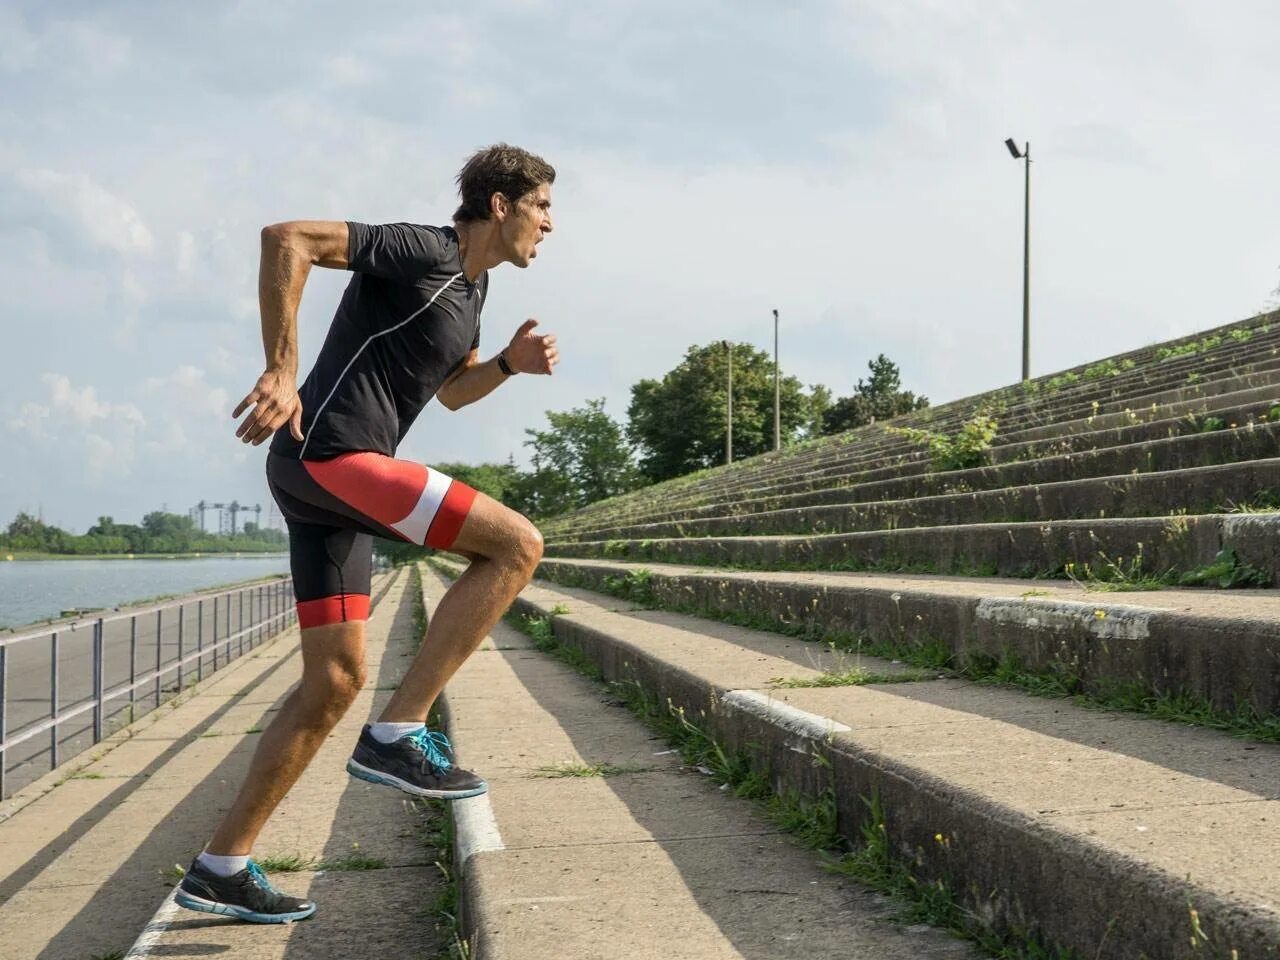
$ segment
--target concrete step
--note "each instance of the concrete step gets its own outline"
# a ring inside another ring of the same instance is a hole
[[[853,643],[940,648],[961,668],[975,657],[985,663],[1007,659],[1033,671],[1048,671],[1083,690],[1103,694],[1126,687],[1160,695],[1186,695],[1225,711],[1243,708],[1267,718],[1280,710],[1280,591],[1162,590],[1118,593],[1100,592],[1075,583],[910,575],[726,570],[668,564],[641,564],[602,560],[552,559],[541,562],[539,576],[558,583],[617,593],[673,610],[762,625],[781,631]]]
[[[283,890],[318,900],[320,911],[305,923],[263,927],[181,910],[170,901],[176,866],[185,867],[206,841],[244,777],[259,734],[296,683],[302,666],[296,628],[202,682],[192,693],[131,726],[55,779],[40,780],[5,802],[0,836],[0,954],[8,960],[81,960],[108,955],[348,958],[372,953],[389,959],[428,956],[436,946],[434,924],[418,912],[444,885],[432,853],[417,839],[419,820],[407,810],[400,794],[350,779],[342,769],[359,728],[390,694],[384,688],[398,681],[415,644],[412,605],[404,603],[409,571],[401,570],[373,608],[367,653],[371,682],[263,832],[255,856],[296,855],[305,860],[339,860],[356,854],[385,864],[380,869],[306,871],[272,877]]]
[[[599,527],[605,519],[633,521],[653,516],[656,510],[689,512],[709,509],[720,503],[752,502],[767,497],[823,495],[825,491],[856,484],[929,474],[927,455],[916,449],[887,455],[838,453],[833,448],[818,460],[814,451],[786,453],[782,459],[766,462],[763,457],[734,467],[735,486],[727,488],[710,480],[647,488],[646,496],[626,495],[588,507],[547,524],[548,533]],[[990,453],[996,466],[1015,460],[1029,460],[1198,434],[1206,417],[1216,416],[1227,424],[1236,423],[1246,430],[1280,402],[1276,388],[1265,387],[1165,406],[1147,414],[1159,418],[1153,421],[1121,422],[1119,426],[1102,417],[1068,422],[1056,432],[1036,431],[1034,438],[1012,442],[1013,437],[998,438]],[[936,476],[945,479],[966,471],[951,471]]]
[[[1280,512],[1252,514],[1213,514],[920,526],[836,534],[815,534],[664,538],[550,542],[544,550],[548,558],[604,558],[730,566],[750,569],[899,571],[1034,578],[1074,576],[1083,580],[1118,580],[1156,577],[1171,581],[1226,561],[1238,574],[1224,586],[1263,586],[1280,580]],[[1221,554],[1233,550],[1234,560]]]
[[[808,676],[823,648],[770,634],[713,624],[664,612],[619,611],[617,601],[535,583],[519,600],[519,612],[550,617],[556,639],[578,649],[611,680],[638,687],[657,703],[669,703],[734,755],[747,756],[781,789],[834,798],[839,828],[845,836],[883,835],[894,862],[924,887],[947,890],[982,923],[1017,938],[1035,935],[1096,960],[1213,956],[1260,960],[1280,954],[1280,838],[1273,825],[1280,812],[1280,747],[1242,743],[1214,733],[953,680],[805,689],[779,689],[777,677]],[[722,580],[712,596],[747,595],[751,582]],[[895,629],[920,607],[905,601]],[[664,595],[689,598],[683,587],[663,587]]]
[[[1086,518],[1159,516],[1175,509],[1189,513],[1223,512],[1234,505],[1270,501],[1280,495],[1280,460],[1263,460],[1217,466],[1111,476],[956,493],[868,503],[847,502],[755,511],[744,503],[731,513],[621,526],[558,535],[555,544],[578,540],[637,540],[691,536],[758,536],[778,534],[821,534],[957,524],[1005,524]]]
[[[537,651],[523,633],[501,623],[448,685],[448,728],[461,763],[484,774],[491,787],[488,796],[454,803],[457,847],[454,869],[461,869],[465,923],[473,960],[583,960],[607,957],[640,960],[722,960],[855,957],[894,960],[966,960],[977,953],[942,931],[895,923],[893,903],[822,868],[819,856],[795,844],[754,805],[719,789],[709,777],[682,762],[674,750],[628,713],[608,690]],[[423,579],[427,609],[434,609],[445,587],[428,572]]]

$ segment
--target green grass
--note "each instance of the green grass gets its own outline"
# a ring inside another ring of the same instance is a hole
[[[440,800],[412,801],[413,808],[420,818],[419,837],[442,877],[443,885],[439,894],[425,910],[428,919],[432,922],[441,946],[431,960],[471,960],[472,953],[469,942],[462,937],[459,886],[453,862],[454,840],[454,824],[448,803]]]
[[[254,859],[256,863],[267,873],[323,871],[349,872],[385,869],[387,865],[385,860],[354,852],[343,856],[332,858],[307,858],[297,854],[273,854]]]
[[[872,672],[860,667],[855,667],[840,671],[825,671],[815,677],[799,678],[772,677],[768,682],[772,687],[784,689],[838,687],[877,684],[912,682],[928,678],[921,672],[884,674]]]
[[[606,778],[629,773],[646,772],[653,768],[607,764],[564,763],[538,767],[530,776],[534,778]]]

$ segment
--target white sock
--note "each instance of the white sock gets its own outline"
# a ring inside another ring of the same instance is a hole
[[[247,868],[249,856],[224,856],[214,855],[201,851],[196,860],[204,867],[220,877],[229,877]]]
[[[425,724],[421,722],[377,722],[370,725],[370,734],[381,743],[388,744],[424,728]]]

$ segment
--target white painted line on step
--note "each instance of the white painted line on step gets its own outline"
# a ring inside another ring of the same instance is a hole
[[[836,732],[849,732],[852,728],[833,719],[805,711],[769,697],[754,690],[734,690],[722,697],[724,702],[773,723],[778,723],[790,732],[813,739],[823,740]]]
[[[478,853],[505,849],[487,793],[479,796],[453,801],[452,807],[457,841],[457,867],[464,867],[470,857]]]
[[[152,950],[166,931],[169,925],[181,909],[174,900],[176,885],[167,896],[128,952],[124,955],[123,960],[139,960],[149,956]]]
[[[1083,628],[1099,639],[1146,640],[1150,636],[1149,624],[1153,611],[1131,606],[1087,604],[1075,601],[1003,598],[983,598],[977,605],[977,618],[997,625],[1012,624],[1034,629],[1041,628],[1061,631]]]

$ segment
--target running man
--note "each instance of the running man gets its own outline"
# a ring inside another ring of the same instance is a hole
[[[540,533],[525,517],[436,470],[394,458],[396,447],[432,396],[452,410],[479,400],[516,373],[550,374],[558,359],[554,336],[535,334],[536,320],[526,320],[496,358],[478,361],[480,315],[488,290],[488,270],[507,262],[526,268],[552,227],[550,190],[556,173],[544,159],[503,143],[472,155],[457,178],[461,200],[451,227],[300,221],[263,229],[259,289],[266,370],[235,410],[238,437],[256,446],[275,434],[267,456],[268,483],[287,523],[303,659],[302,679],[264,732],[234,805],[180,883],[175,900],[184,907],[254,922],[288,922],[313,915],[315,903],[278,893],[248,856],[261,829],[365,683],[365,622],[368,617],[373,536],[395,538],[460,553],[471,563],[438,604],[420,651],[377,722],[364,726],[346,770],[356,777],[424,797],[456,799],[486,792],[483,779],[451,763],[448,739],[424,724],[444,686],[531,578],[543,551]],[[296,315],[309,269],[316,265],[353,271],[313,370],[298,390]]]

